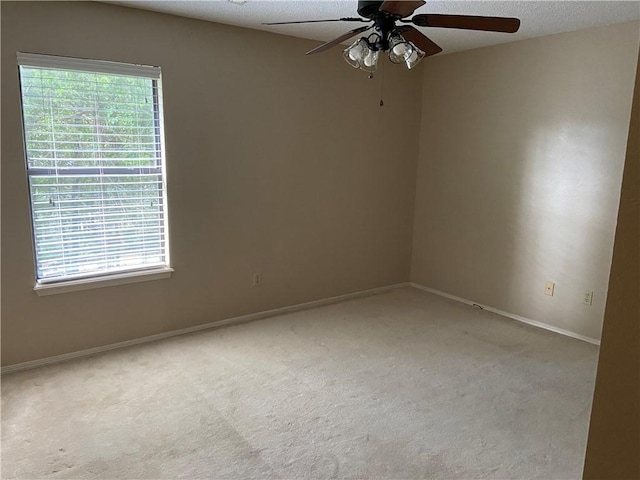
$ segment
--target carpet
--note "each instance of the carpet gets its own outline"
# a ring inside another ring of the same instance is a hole
[[[597,347],[411,288],[402,289],[246,323],[182,336],[2,376],[2,477],[6,479],[42,478],[113,479],[226,479],[267,478],[300,479],[358,478],[519,479],[564,479],[581,477],[598,351]]]

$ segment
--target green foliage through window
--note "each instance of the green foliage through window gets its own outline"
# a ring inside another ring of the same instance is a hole
[[[42,281],[58,280],[167,265],[166,212],[162,153],[159,79],[138,76],[48,68],[21,64],[20,72],[25,140],[38,279]]]

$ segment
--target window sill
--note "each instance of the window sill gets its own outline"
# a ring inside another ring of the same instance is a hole
[[[168,266],[161,268],[143,271],[130,272],[105,276],[66,281],[49,284],[37,284],[33,289],[38,296],[44,296],[98,288],[163,279],[171,277],[174,270]]]

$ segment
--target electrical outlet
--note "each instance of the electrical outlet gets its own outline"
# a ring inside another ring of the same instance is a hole
[[[591,306],[592,304],[593,296],[593,292],[591,291],[586,291],[583,298],[583,304]]]
[[[552,296],[554,295],[554,289],[555,285],[554,282],[548,281],[547,281],[545,285],[545,295]]]
[[[262,284],[262,274],[260,273],[254,273],[253,278],[253,286],[261,286]]]

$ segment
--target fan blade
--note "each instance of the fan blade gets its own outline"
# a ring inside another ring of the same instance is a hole
[[[381,11],[393,14],[398,16],[402,18],[406,17],[412,14],[418,8],[425,4],[426,2],[422,0],[412,1],[408,0],[400,1],[394,1],[388,0],[383,2],[379,9]]]
[[[516,18],[500,17],[471,16],[463,15],[428,14],[421,14],[413,17],[411,20],[415,25],[422,27],[436,27],[488,31],[510,33],[514,33],[518,31],[520,24],[520,20]]]
[[[325,51],[358,34],[367,30],[371,28],[371,26],[363,26],[348,32],[335,39],[325,43],[313,49],[306,53],[306,55],[320,53]]]
[[[370,21],[361,18],[349,17],[335,19],[319,20],[297,21],[282,22],[278,22],[262,23],[262,25],[277,25],[296,24],[311,23],[334,22],[339,22],[343,21],[352,22],[368,22]]]
[[[425,56],[430,56],[441,52],[443,49],[419,31],[414,26],[400,26],[395,30],[398,32],[407,40],[413,43],[421,50],[425,52]]]

